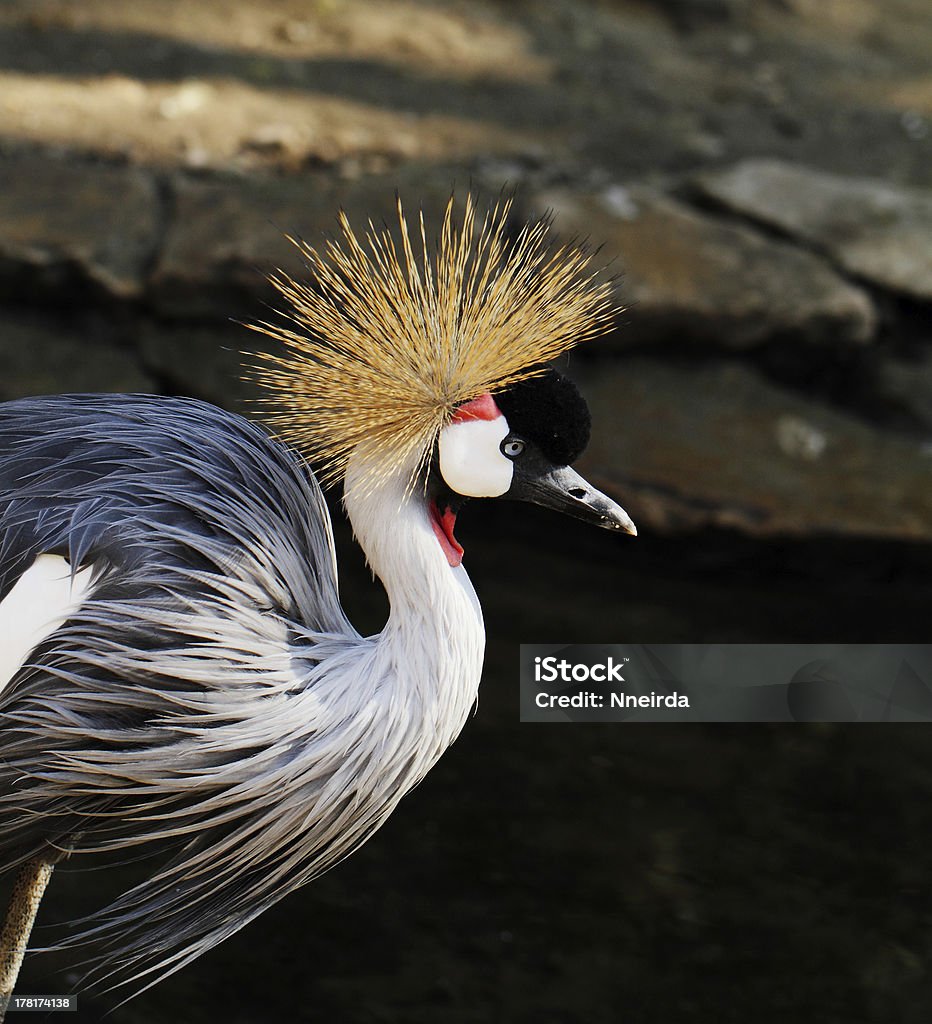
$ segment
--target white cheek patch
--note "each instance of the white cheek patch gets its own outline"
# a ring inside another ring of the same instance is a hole
[[[511,486],[513,474],[513,463],[500,450],[501,441],[508,435],[510,429],[504,415],[499,415],[492,419],[467,419],[451,423],[441,432],[439,442],[439,458],[441,474],[449,487],[458,494],[471,497],[497,497],[507,492]]]
[[[72,577],[70,564],[60,555],[42,554],[37,557],[0,604],[0,691],[13,678],[38,644],[62,625],[81,603],[90,586],[92,574],[91,566],[80,570]]]

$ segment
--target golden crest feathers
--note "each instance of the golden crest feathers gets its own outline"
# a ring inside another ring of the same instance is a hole
[[[528,377],[572,345],[606,331],[614,315],[611,283],[590,269],[590,255],[577,247],[551,245],[547,220],[526,226],[513,237],[506,231],[511,200],[498,204],[478,224],[474,199],[467,194],[462,218],[456,218],[454,198],[448,202],[435,252],[428,243],[423,213],[419,214],[415,241],[398,200],[399,247],[388,227],[378,231],[370,221],[362,241],[355,235],[344,212],[340,212],[340,236],[319,250],[292,238],[311,270],[312,280],[301,284],[279,270],[270,280],[291,307],[283,314],[291,326],[262,322],[248,326],[283,343],[281,354],[261,355],[253,377],[270,391],[271,426],[321,468],[326,481],[338,479],[357,445],[366,442],[372,484],[403,466],[424,467],[438,435],[460,404]]]

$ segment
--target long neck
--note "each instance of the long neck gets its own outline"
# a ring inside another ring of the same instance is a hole
[[[366,466],[359,457],[351,462],[347,472],[345,506],[358,540],[371,567],[385,587],[390,603],[389,621],[377,639],[376,656],[384,685],[391,686],[398,698],[415,706],[423,728],[429,731],[437,758],[459,733],[476,698],[484,651],[484,630],[478,600],[463,566],[451,568],[432,528],[426,499],[419,489],[407,490],[408,472],[402,471],[372,490],[358,484]]]

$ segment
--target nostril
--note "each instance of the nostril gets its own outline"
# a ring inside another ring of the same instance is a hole
[[[568,493],[573,497],[577,499],[583,499],[586,495],[587,491],[583,488],[575,487],[577,488],[571,488]]]

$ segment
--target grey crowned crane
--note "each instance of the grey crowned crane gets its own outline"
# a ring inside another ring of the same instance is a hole
[[[97,942],[97,977],[117,976],[143,987],[182,967],[365,842],[457,737],[477,697],[484,647],[483,618],[454,534],[455,516],[468,497],[504,497],[543,504],[616,531],[636,532],[626,512],[569,468],[589,439],[589,414],[574,384],[544,365],[572,345],[604,331],[613,314],[610,285],[593,273],[583,250],[552,245],[545,221],[508,235],[506,203],[480,220],[470,199],[460,217],[450,200],[436,246],[428,245],[423,215],[412,233],[398,204],[399,234],[371,227],[360,240],[341,214],[341,234],[319,251],[299,242],[312,274],[306,285],[279,274],[272,279],[288,303],[287,320],[254,326],[282,344],[257,366],[277,433],[199,401],[152,396],[68,395],[17,400],[0,407],[0,869],[19,873],[0,949],[0,992],[10,995],[51,865],[63,858],[172,845],[168,860],[74,931],[68,942]],[[332,524],[307,457],[329,481],[343,480],[345,510],[369,564],[387,590],[391,612],[381,634],[361,637],[340,607]]]

